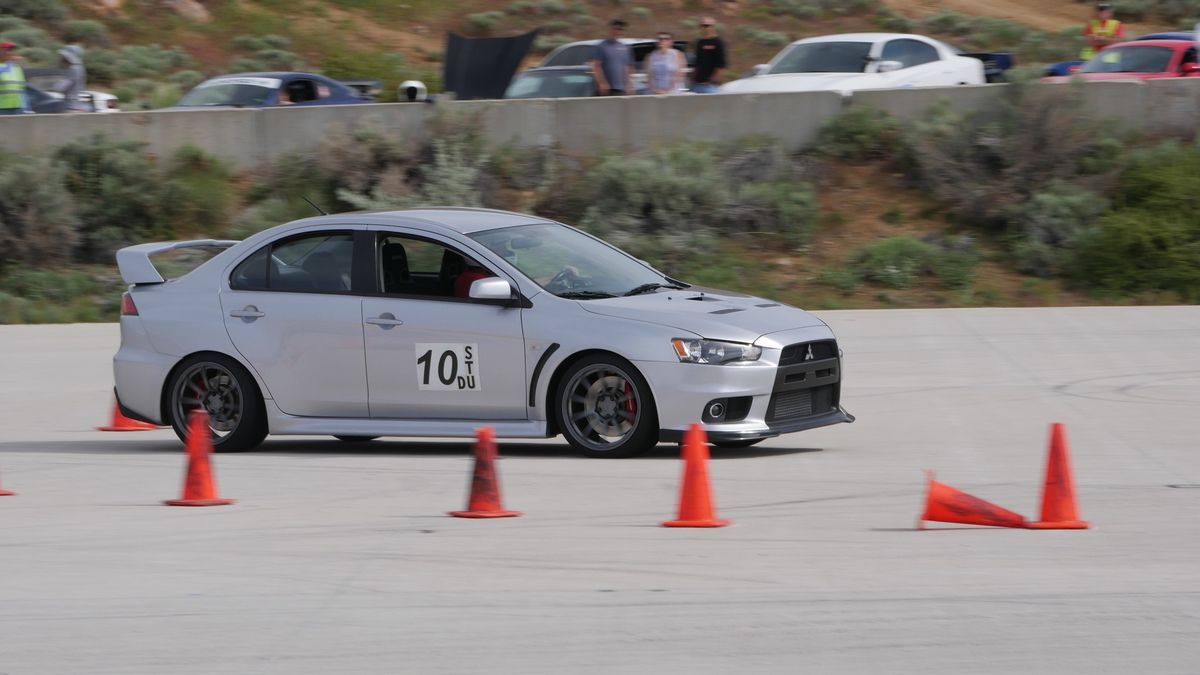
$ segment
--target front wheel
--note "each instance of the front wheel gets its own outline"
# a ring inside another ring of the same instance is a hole
[[[199,354],[185,360],[176,370],[170,384],[168,405],[170,423],[178,437],[186,442],[190,414],[196,410],[203,410],[208,414],[213,446],[215,451],[244,451],[258,446],[268,433],[264,406],[256,384],[246,369],[233,359],[219,354]]]
[[[570,445],[588,457],[628,457],[645,452],[656,445],[659,431],[655,405],[647,382],[629,362],[614,355],[593,355],[581,359],[570,366],[561,379],[556,391],[557,411],[559,426]]]

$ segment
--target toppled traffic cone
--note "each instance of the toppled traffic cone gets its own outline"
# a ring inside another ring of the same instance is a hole
[[[210,462],[212,443],[208,416],[205,411],[197,409],[190,414],[186,446],[188,458],[186,475],[181,499],[166,500],[165,504],[175,506],[211,506],[232,504],[237,500],[218,498]]]
[[[700,425],[694,423],[684,435],[683,456],[685,463],[678,516],[676,520],[662,522],[664,527],[721,527],[731,524],[729,520],[717,519],[711,495],[707,466],[709,455],[706,434]]]
[[[126,416],[121,413],[119,405],[114,400],[112,418],[109,426],[96,427],[98,431],[132,431],[153,430],[158,428],[155,425],[133,419]]]
[[[1051,436],[1041,502],[1040,520],[1026,525],[1029,529],[1087,529],[1090,525],[1078,518],[1077,507],[1069,461],[1064,425],[1060,423],[1052,423]]]
[[[13,496],[17,494],[15,492],[7,490],[0,488],[0,496]]]
[[[521,512],[505,510],[502,505],[498,477],[495,466],[495,461],[497,454],[493,428],[483,427],[477,430],[477,442],[475,446],[475,461],[467,510],[448,512],[451,516],[465,518],[495,518],[520,516]]]
[[[934,473],[927,471],[928,491],[925,509],[918,522],[918,529],[924,529],[924,522],[929,521],[1014,528],[1024,528],[1027,522],[1023,516],[934,480]]]

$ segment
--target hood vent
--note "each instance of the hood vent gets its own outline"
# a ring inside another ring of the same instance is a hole
[[[724,298],[715,297],[702,294],[691,297],[685,299],[687,300],[703,302],[716,302],[724,300]]]
[[[720,315],[733,313],[737,312],[744,311],[743,309],[739,308],[726,308],[709,312],[709,314]]]
[[[766,308],[777,307],[782,306],[778,303],[765,303],[763,304],[757,304],[753,306],[761,308]]]

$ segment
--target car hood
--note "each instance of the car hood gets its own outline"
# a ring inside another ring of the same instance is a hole
[[[579,301],[580,306],[591,313],[618,318],[647,322],[671,327],[706,338],[751,343],[766,334],[794,329],[825,325],[822,321],[808,312],[770,300],[712,289],[693,287],[683,290],[662,291],[629,297]]]
[[[720,91],[724,93],[755,93],[848,90],[863,86],[865,73],[795,73],[793,74],[762,75],[734,81],[722,86]]]

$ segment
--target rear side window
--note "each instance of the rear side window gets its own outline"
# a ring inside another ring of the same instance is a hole
[[[937,61],[939,60],[938,52],[933,46],[916,40],[906,39],[898,39],[887,42],[883,51],[881,59],[885,61],[891,60],[898,61],[906,68]]]
[[[233,290],[262,290],[296,292],[337,293],[350,291],[353,265],[353,238],[350,232],[326,232],[291,238],[265,246],[238,265],[231,274],[230,285]]]

